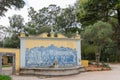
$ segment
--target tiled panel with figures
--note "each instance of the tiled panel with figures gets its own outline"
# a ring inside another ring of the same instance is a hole
[[[38,47],[35,47],[30,49],[26,49],[25,58],[25,66],[28,67],[49,67],[53,65],[56,60],[58,63],[58,67],[63,67],[72,66],[76,66],[77,64],[77,53],[76,49],[67,48],[63,47],[59,47],[61,48],[54,46],[53,44],[47,47],[42,46]]]

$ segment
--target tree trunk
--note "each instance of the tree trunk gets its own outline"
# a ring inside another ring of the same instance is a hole
[[[118,17],[118,22],[119,28],[120,30],[120,8],[118,8],[117,11],[117,17],[118,15],[117,19]]]

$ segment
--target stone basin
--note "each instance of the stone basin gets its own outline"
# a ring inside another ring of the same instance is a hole
[[[20,75],[30,75],[43,76],[63,76],[70,75],[79,74],[81,72],[85,71],[84,67],[80,66],[75,66],[75,67],[61,68],[21,68],[20,71]]]

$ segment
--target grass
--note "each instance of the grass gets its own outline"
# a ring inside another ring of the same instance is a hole
[[[10,76],[4,75],[0,75],[0,80],[12,80]]]

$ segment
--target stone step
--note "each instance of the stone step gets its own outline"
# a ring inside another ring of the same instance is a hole
[[[39,76],[37,75],[42,76],[63,76],[70,75],[79,74],[80,72],[84,72],[85,71],[84,67],[80,66],[76,66],[78,67],[64,68],[22,68],[20,69],[20,73],[18,74],[23,75],[34,75]]]

